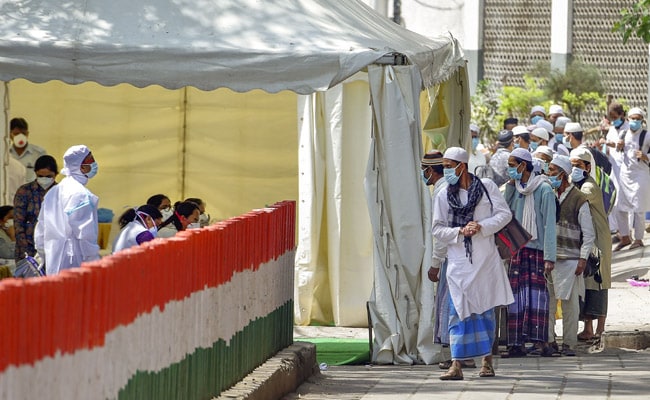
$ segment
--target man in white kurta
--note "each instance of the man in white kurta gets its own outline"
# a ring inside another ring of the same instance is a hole
[[[649,165],[650,134],[643,135],[643,122],[646,114],[639,108],[632,108],[628,113],[629,130],[622,132],[616,149],[622,153],[622,162],[620,167],[619,184],[620,188],[617,194],[616,205],[618,227],[621,240],[613,250],[618,251],[630,243],[630,249],[641,247],[644,245],[642,241],[645,227],[645,212],[650,210],[650,173]],[[633,214],[634,242],[630,237],[629,214]]]
[[[85,145],[77,145],[69,148],[64,155],[64,166],[61,173],[67,176],[62,181],[47,192],[42,203],[34,236],[36,249],[45,260],[47,275],[56,275],[62,270],[80,266],[82,262],[92,261],[100,258],[98,240],[98,223],[97,212],[98,198],[85,187],[87,181],[97,173],[97,165],[90,150]]]
[[[612,172],[609,177],[613,180],[618,193],[621,191],[619,182],[620,170],[623,160],[623,152],[615,150],[621,134],[629,129],[629,125],[626,119],[623,107],[620,103],[613,102],[608,107],[608,120],[604,120],[601,124],[601,129],[607,129],[606,137],[600,139],[599,143],[603,152],[607,155],[612,166]],[[615,203],[611,213],[608,215],[608,219],[610,227],[610,231],[618,231],[617,214],[617,207]],[[620,235],[617,235],[617,239],[620,240]]]
[[[572,167],[569,157],[562,155],[556,155],[549,166],[549,179],[553,187],[557,189],[560,205],[560,214],[557,226],[557,253],[556,262],[549,276],[547,285],[551,299],[549,310],[549,342],[555,343],[555,315],[558,303],[552,299],[561,300],[563,316],[563,340],[562,355],[569,356],[575,356],[577,341],[579,314],[579,297],[585,297],[585,284],[582,274],[585,268],[587,259],[595,242],[595,235],[588,201],[582,192],[568,181],[572,171]]]
[[[433,234],[436,240],[447,244],[448,267],[446,276],[451,300],[449,325],[450,341],[453,362],[448,372],[439,378],[446,380],[463,380],[460,360],[483,356],[483,364],[479,376],[494,376],[491,352],[494,336],[494,306],[511,304],[514,300],[508,279],[494,241],[494,234],[508,223],[512,215],[497,186],[489,179],[480,180],[468,172],[468,153],[461,148],[451,147],[445,152],[443,160],[444,176],[449,186],[441,190],[434,203],[433,224]]]

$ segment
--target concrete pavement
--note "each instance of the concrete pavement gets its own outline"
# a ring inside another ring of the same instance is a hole
[[[320,372],[311,365],[307,366],[316,372],[291,393],[278,398],[285,400],[314,400],[327,399],[350,400],[369,400],[428,399],[434,397],[438,399],[563,399],[650,399],[650,349],[626,349],[612,346],[636,347],[650,336],[650,287],[632,287],[626,280],[633,275],[650,279],[650,234],[646,234],[644,241],[648,247],[614,253],[612,268],[613,286],[609,293],[609,309],[605,335],[600,343],[579,345],[576,357],[530,357],[509,359],[493,358],[497,376],[493,378],[478,378],[478,369],[464,369],[464,381],[441,381],[437,378],[444,372],[435,365],[395,366],[364,365],[356,366],[330,366]],[[296,327],[293,334],[298,347],[312,345],[301,341],[308,341],[310,337],[328,336],[368,338],[368,329]],[[252,394],[247,396],[222,396],[222,398],[257,399],[277,399]],[[556,330],[558,334],[562,332],[559,320]]]

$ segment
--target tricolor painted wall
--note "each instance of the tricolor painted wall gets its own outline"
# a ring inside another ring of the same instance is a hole
[[[295,247],[295,202],[280,202],[270,207],[250,212],[203,229],[180,232],[175,238],[153,241],[51,277],[27,279],[5,279],[0,283],[0,399],[209,399],[235,383],[278,351],[292,343],[293,311],[293,267]]]

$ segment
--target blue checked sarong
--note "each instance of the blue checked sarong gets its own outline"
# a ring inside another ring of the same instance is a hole
[[[481,314],[472,314],[464,320],[460,320],[451,298],[449,300],[449,335],[451,355],[453,360],[459,360],[490,355],[492,351],[492,347],[495,335],[495,314],[493,308]]]

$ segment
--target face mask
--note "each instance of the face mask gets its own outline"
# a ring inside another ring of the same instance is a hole
[[[451,185],[455,185],[458,181],[460,177],[460,176],[456,175],[456,169],[461,165],[460,163],[457,167],[453,168],[444,168],[443,171],[444,177],[448,184]]]
[[[556,142],[557,142],[561,143],[563,139],[564,135],[562,132],[556,132],[555,134],[554,132]]]
[[[425,185],[428,185],[428,180],[429,180],[426,176],[426,170],[420,170],[421,176],[422,179]]]
[[[156,225],[154,221],[153,227],[148,228],[148,230],[152,235],[155,239],[157,236],[158,230]]]
[[[514,146],[514,148],[520,148],[520,144],[519,143],[515,143]]]
[[[200,224],[197,222],[195,223],[191,223],[187,225],[187,229],[198,229],[200,228]]]
[[[144,213],[137,212],[136,214],[140,219],[142,223],[145,227],[147,227],[147,223],[146,222],[147,218],[150,218],[152,222],[153,222],[152,227],[146,229],[153,235],[154,238],[157,237],[157,231],[158,233],[157,227],[153,219],[148,214]]]
[[[572,182],[580,182],[584,179],[586,175],[586,171],[580,168],[574,167],[572,169],[571,178]]]
[[[210,220],[210,215],[205,213],[199,215],[199,223],[201,227],[206,226],[209,224]]]
[[[529,148],[534,152],[538,147],[539,146],[539,142],[535,142],[531,141],[529,144]]]
[[[572,147],[569,139],[567,138],[569,137],[564,137],[563,139],[563,143],[566,148],[568,149],[572,149]]]
[[[54,182],[54,178],[50,177],[37,177],[36,179],[38,184],[45,190],[47,190]]]
[[[539,121],[543,119],[543,117],[539,116],[535,116],[531,118],[531,123],[534,124],[535,124]]]
[[[614,127],[618,129],[623,123],[622,117],[621,119],[620,117],[613,121],[613,123]]]
[[[4,225],[5,228],[9,228],[14,226],[14,220],[12,219],[10,219],[6,221]]]
[[[476,149],[479,143],[479,139],[477,137],[473,137],[475,138],[472,138],[472,149]]]
[[[27,135],[21,133],[16,135],[13,138],[13,143],[15,147],[20,148],[24,148],[27,144]]]
[[[551,185],[554,189],[556,189],[560,187],[562,181],[560,180],[558,176],[549,176],[549,181]]]
[[[637,131],[641,128],[642,122],[641,120],[630,120],[629,122],[630,130],[633,131]]]
[[[86,175],[87,178],[90,179],[94,177],[97,174],[98,170],[98,166],[97,162],[94,162],[90,164],[83,164],[85,165],[89,165],[91,169]]]
[[[544,162],[542,165],[542,171],[546,174],[548,175],[549,164],[548,162]]]
[[[511,179],[520,180],[521,180],[523,174],[522,172],[518,172],[517,170],[520,164],[516,167],[512,167],[508,166],[507,170],[508,174]]]
[[[165,208],[167,209],[160,210],[160,211],[162,215],[163,221],[165,221],[170,218],[173,214],[173,210],[170,208]]]

